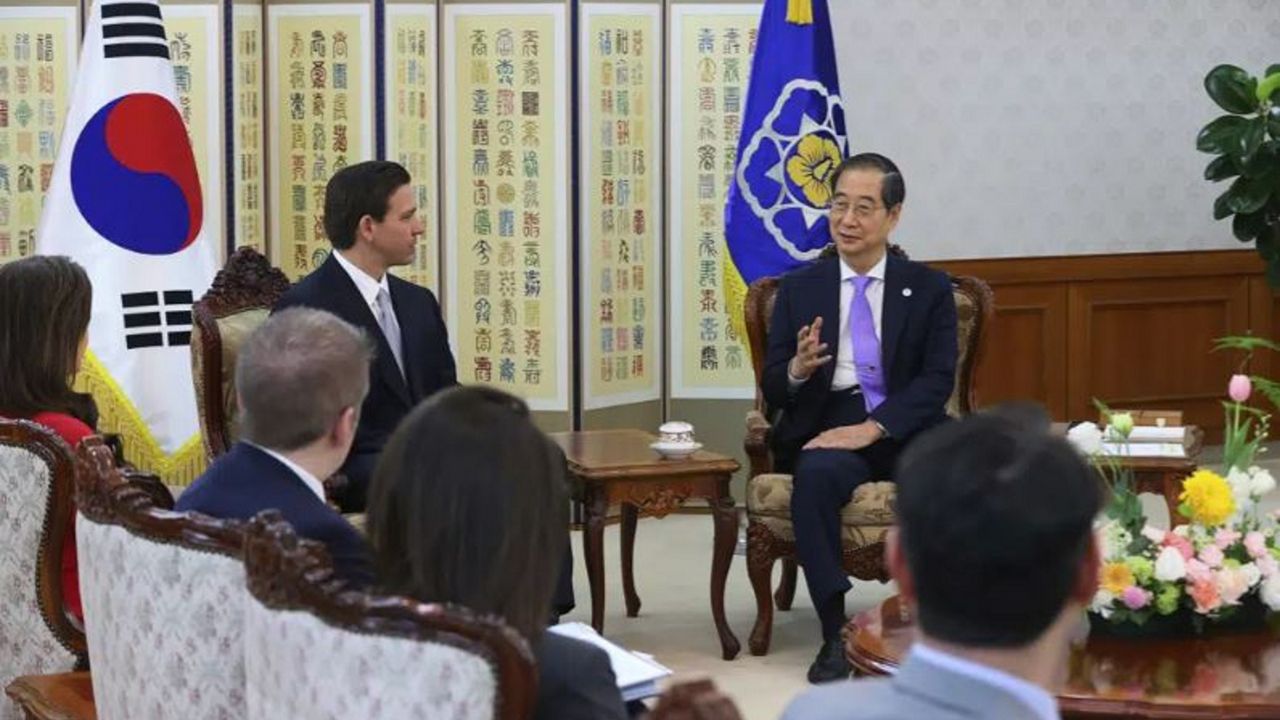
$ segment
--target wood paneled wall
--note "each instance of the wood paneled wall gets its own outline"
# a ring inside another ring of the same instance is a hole
[[[995,292],[996,314],[977,382],[980,405],[1031,399],[1045,404],[1056,419],[1071,420],[1096,418],[1091,399],[1097,398],[1114,407],[1184,410],[1187,422],[1205,427],[1211,442],[1220,440],[1227,380],[1240,361],[1237,355],[1210,352],[1214,338],[1247,332],[1280,338],[1280,297],[1266,285],[1261,262],[1251,250],[953,261],[930,263],[953,274],[974,275],[987,281]],[[1280,359],[1264,355],[1252,370],[1274,376],[1280,373]]]

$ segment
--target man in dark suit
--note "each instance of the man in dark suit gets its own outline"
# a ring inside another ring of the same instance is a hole
[[[794,473],[792,512],[797,554],[822,625],[823,645],[808,673],[814,683],[849,675],[839,632],[845,623],[844,596],[851,585],[842,567],[840,511],[858,485],[871,480],[890,479],[899,450],[915,434],[945,420],[945,404],[952,391],[957,358],[956,311],[949,278],[945,274],[887,253],[888,237],[900,218],[905,191],[902,175],[894,163],[881,155],[866,152],[843,161],[831,174],[833,194],[828,222],[837,254],[787,274],[779,285],[769,333],[762,388],[768,406],[780,412],[771,441],[779,470]]]
[[[298,308],[274,314],[246,340],[237,360],[235,382],[241,416],[242,438],[229,452],[216,460],[176,501],[177,511],[196,511],[218,518],[247,520],[266,508],[279,510],[300,535],[326,544],[338,573],[357,584],[369,584],[373,579],[369,548],[354,527],[326,503],[322,480],[333,474],[344,461],[356,435],[360,409],[368,387],[368,369],[374,349],[364,332],[325,311]]]
[[[348,482],[338,499],[345,512],[363,511],[367,487],[383,445],[400,420],[421,400],[456,383],[455,363],[438,301],[432,291],[388,274],[389,268],[409,264],[414,259],[417,241],[424,231],[407,170],[395,162],[367,161],[344,167],[331,178],[326,189],[324,223],[334,251],[323,264],[288,291],[275,307],[307,306],[326,310],[362,329],[375,339],[376,355],[370,371],[370,383],[355,441],[341,471]]]

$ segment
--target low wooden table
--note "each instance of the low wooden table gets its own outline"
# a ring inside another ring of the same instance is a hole
[[[1058,697],[1063,718],[1097,720],[1144,718],[1167,720],[1201,718],[1280,719],[1280,634],[1266,630],[1260,633],[1223,635],[1171,640],[1114,638],[1093,636],[1071,651],[1068,679]],[[855,616],[845,628],[845,651],[856,675],[892,675],[915,637],[914,623],[896,595],[872,609]]]
[[[550,434],[565,451],[577,494],[584,504],[583,550],[590,586],[593,628],[603,630],[605,594],[603,571],[603,531],[609,506],[619,504],[622,512],[621,545],[623,584],[627,616],[635,618],[641,606],[633,576],[633,551],[638,516],[664,517],[686,500],[695,497],[706,499],[711,506],[714,524],[714,543],[710,589],[712,614],[726,661],[736,657],[741,645],[725,621],[724,596],[726,581],[737,539],[738,515],[728,488],[732,475],[741,466],[732,458],[702,450],[683,460],[665,460],[648,446],[658,438],[641,430],[602,430]]]
[[[1177,513],[1183,480],[1195,471],[1204,440],[1204,432],[1199,426],[1187,425],[1184,439],[1185,458],[1123,458],[1120,463],[1133,471],[1136,488],[1139,492],[1147,492],[1161,495],[1166,502],[1171,525],[1185,524],[1185,520]],[[1066,435],[1068,423],[1054,423],[1053,431]]]

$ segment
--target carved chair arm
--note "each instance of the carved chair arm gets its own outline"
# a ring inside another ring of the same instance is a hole
[[[750,467],[750,478],[762,474],[772,472],[773,463],[769,446],[772,428],[770,423],[759,409],[749,410],[746,416],[746,433],[744,439],[744,449],[749,459]]]

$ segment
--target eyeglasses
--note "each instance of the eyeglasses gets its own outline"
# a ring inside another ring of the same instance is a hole
[[[851,210],[856,218],[864,220],[869,218],[882,208],[882,206],[868,201],[851,202],[842,199],[838,199],[830,204],[830,213],[837,218],[842,218]]]

